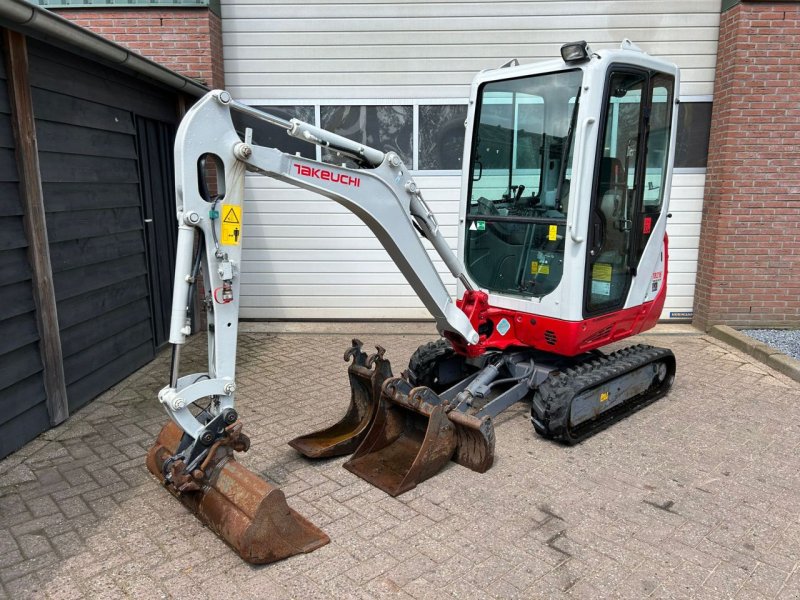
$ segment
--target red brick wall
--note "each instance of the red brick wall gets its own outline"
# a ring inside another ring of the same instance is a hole
[[[800,325],[800,105],[797,100],[800,81],[800,2],[745,2],[721,14],[720,32],[709,155],[702,223],[694,313],[694,324],[704,329],[714,324],[727,324],[733,326]]]
[[[207,8],[106,8],[84,9],[65,8],[54,10],[60,15],[117,43],[135,51],[177,72],[214,88],[224,88],[224,77],[220,18]]]

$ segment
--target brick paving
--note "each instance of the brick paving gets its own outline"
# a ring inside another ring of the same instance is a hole
[[[166,353],[54,429],[0,463],[0,597],[21,598],[574,598],[800,598],[800,385],[714,339],[695,333],[670,334],[668,329],[638,339],[675,350],[679,372],[671,395],[572,449],[537,438],[529,422],[527,405],[519,404],[497,419],[496,465],[482,476],[452,463],[438,476],[394,500],[341,468],[344,458],[309,463],[285,444],[290,438],[331,422],[343,414],[349,395],[342,351],[350,344],[348,335],[246,333],[240,336],[239,409],[254,447],[240,460],[286,492],[290,505],[328,532],[332,543],[315,552],[263,567],[248,566],[164,491],[144,467],[144,454],[166,418],[155,397],[169,370]],[[413,350],[431,336],[402,334],[404,326],[397,323],[394,335],[363,335],[365,344],[382,343],[399,373]],[[188,347],[184,372],[202,371],[204,340],[197,336]]]

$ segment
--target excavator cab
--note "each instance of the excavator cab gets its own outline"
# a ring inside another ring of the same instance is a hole
[[[665,268],[663,247],[670,164],[677,71],[674,65],[652,58],[626,40],[620,50],[591,53],[583,43],[566,46],[576,54],[556,63],[488,71],[478,76],[473,87],[474,106],[468,131],[468,167],[463,176],[461,255],[469,275],[479,288],[493,295],[491,304],[542,317],[575,322],[647,303],[662,289],[662,279],[650,277]],[[579,337],[552,350],[567,356],[585,350]]]

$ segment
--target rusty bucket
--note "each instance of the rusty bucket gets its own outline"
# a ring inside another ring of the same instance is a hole
[[[147,454],[147,467],[185,506],[238,553],[241,558],[250,563],[261,564],[277,561],[296,554],[310,552],[330,542],[327,535],[295,511],[289,507],[281,490],[272,486],[236,461],[229,447],[221,447],[205,470],[203,476],[193,487],[200,488],[192,491],[179,491],[174,484],[166,482],[163,470],[165,462],[177,452],[183,433],[176,424],[169,422],[162,429],[155,443]]]
[[[365,437],[374,418],[383,382],[392,375],[390,363],[384,357],[384,349],[378,345],[377,353],[368,357],[362,350],[362,342],[353,338],[351,347],[345,352],[344,361],[353,359],[348,369],[351,392],[350,406],[342,419],[328,428],[298,437],[290,441],[289,445],[308,458],[323,458],[341,456],[353,453]]]
[[[397,496],[415,487],[419,483],[436,475],[451,459],[463,466],[482,473],[489,469],[493,463],[495,440],[493,422],[489,416],[479,417],[456,410],[449,410],[450,406],[429,388],[422,386],[414,388],[403,378],[389,378],[384,384],[375,418],[367,436],[344,467],[353,473],[392,496]]]

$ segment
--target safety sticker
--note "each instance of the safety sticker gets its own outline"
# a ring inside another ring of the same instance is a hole
[[[549,264],[543,263],[541,264],[537,261],[531,261],[530,273],[533,275],[541,274],[542,275],[549,275],[550,271]]]
[[[600,394],[600,402],[604,402],[608,400],[609,396],[609,392],[607,391],[605,391]]]
[[[504,336],[510,330],[510,325],[509,321],[505,318],[504,318],[497,324],[496,329],[500,334]]]
[[[221,212],[222,218],[220,239],[223,245],[239,245],[241,238],[241,227],[242,223],[241,216],[241,206],[235,205],[227,205],[222,208]]]
[[[593,280],[591,283],[591,293],[597,295],[610,296],[611,291],[611,282],[606,282]]]
[[[477,221],[476,223],[476,227],[478,231],[484,231],[486,227],[485,221]]]
[[[612,265],[607,263],[594,263],[592,270],[592,279],[598,281],[607,282],[611,282],[612,278]]]
[[[551,241],[555,241],[557,238],[557,225],[549,225],[548,240]]]
[[[651,283],[651,292],[657,292],[662,278],[662,272],[658,271],[653,273]]]
[[[651,233],[652,223],[652,218],[650,217],[645,217],[643,220],[643,234],[649,234]]]

